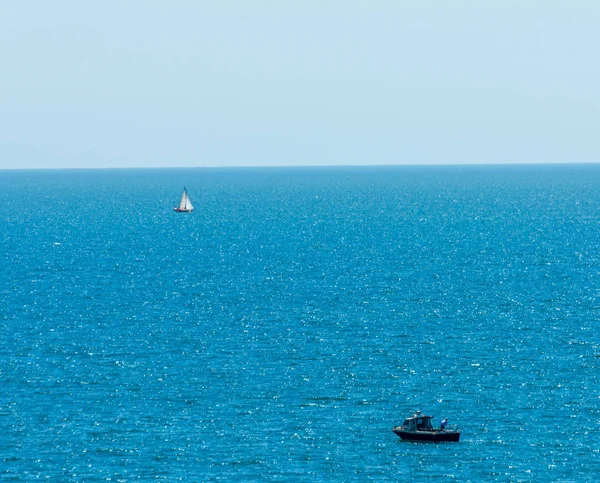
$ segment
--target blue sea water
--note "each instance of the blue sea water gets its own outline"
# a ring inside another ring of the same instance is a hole
[[[599,481],[600,469],[600,165],[567,166],[324,168],[54,171],[0,171],[0,481],[332,481]],[[419,444],[402,442],[390,429],[419,408],[462,429],[461,443]],[[197,209],[191,215],[172,212],[185,184]]]

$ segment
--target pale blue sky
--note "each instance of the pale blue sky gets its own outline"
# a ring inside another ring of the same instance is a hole
[[[0,0],[0,168],[236,166],[374,164],[574,162],[600,162],[600,1],[422,0],[185,1],[128,1]]]

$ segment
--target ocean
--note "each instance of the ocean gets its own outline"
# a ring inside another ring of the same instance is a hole
[[[524,165],[520,166],[478,166],[0,171],[0,480],[97,482],[162,481],[209,482],[223,481],[340,482],[370,481],[459,482],[597,481],[600,474],[600,165]],[[434,425],[445,417],[462,431],[460,443],[424,444],[402,442],[390,429],[418,410],[434,416]],[[192,214],[173,213],[185,185],[196,208]]]

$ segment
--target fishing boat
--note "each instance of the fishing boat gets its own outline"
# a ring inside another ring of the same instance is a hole
[[[421,442],[458,442],[460,437],[460,431],[454,430],[446,429],[446,424],[447,420],[444,419],[440,428],[434,428],[431,423],[432,416],[423,415],[419,410],[413,416],[406,419],[401,426],[396,426],[391,430],[403,440]]]
[[[180,213],[187,213],[192,212],[194,208],[190,198],[185,187],[184,188],[180,202],[179,206],[174,208],[174,211]]]

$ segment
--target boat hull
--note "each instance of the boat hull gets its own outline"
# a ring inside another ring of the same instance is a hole
[[[439,430],[433,431],[405,431],[398,428],[393,428],[392,431],[399,436],[402,440],[418,442],[458,442],[460,437],[460,431],[443,431]]]
[[[183,209],[176,207],[178,208],[174,208],[174,211],[180,213],[190,213],[194,210],[192,209]]]

